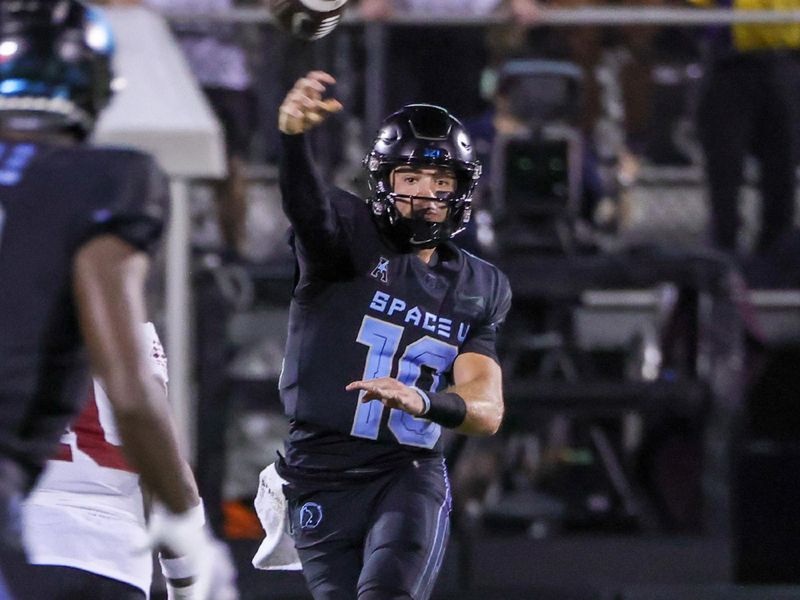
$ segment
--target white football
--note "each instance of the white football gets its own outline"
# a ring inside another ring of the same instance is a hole
[[[265,0],[268,9],[279,28],[300,39],[311,41],[319,39],[329,34],[339,23],[348,0]]]

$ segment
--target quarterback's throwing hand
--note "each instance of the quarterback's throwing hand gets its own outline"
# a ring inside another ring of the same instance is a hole
[[[343,107],[339,101],[333,98],[322,99],[327,86],[335,84],[335,79],[330,75],[322,71],[311,71],[304,77],[299,79],[288,93],[280,107],[278,124],[281,132],[291,135],[301,134],[322,123],[329,115],[340,111]]]
[[[347,391],[361,390],[365,392],[361,398],[361,402],[368,402],[372,400],[380,400],[385,406],[402,410],[414,416],[420,416],[424,409],[424,403],[418,392],[413,388],[405,385],[396,379],[389,377],[383,377],[377,379],[354,381],[346,386]]]

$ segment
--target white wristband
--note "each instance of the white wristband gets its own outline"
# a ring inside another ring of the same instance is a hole
[[[416,387],[411,388],[418,393],[421,398],[423,402],[423,409],[419,416],[423,416],[427,414],[430,410],[431,406],[431,402],[429,397],[426,392]]]
[[[159,555],[159,559],[162,573],[167,580],[176,580],[190,578],[197,576],[196,567],[196,561],[184,556],[172,558],[165,558]]]

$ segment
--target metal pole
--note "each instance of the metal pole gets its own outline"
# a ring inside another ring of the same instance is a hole
[[[190,390],[190,336],[191,314],[190,261],[190,231],[189,186],[185,179],[173,178],[171,182],[171,216],[167,237],[166,270],[166,340],[169,376],[169,395],[178,432],[178,441],[185,456],[191,461],[194,456],[195,445],[194,410]]]
[[[365,41],[367,62],[365,72],[365,118],[364,129],[365,143],[370,145],[377,130],[385,115],[386,78],[387,50],[386,44],[387,40],[387,26],[379,22],[367,23],[365,30]]]
[[[800,10],[745,10],[657,7],[629,7],[596,6],[571,9],[542,9],[539,18],[529,26],[549,25],[553,26],[570,25],[606,25],[610,26],[650,24],[655,25],[689,25],[698,26],[737,23],[785,23],[800,22]],[[510,24],[514,22],[511,15],[499,13],[487,15],[433,15],[397,14],[383,22],[394,26],[445,26]],[[273,19],[267,10],[262,8],[239,8],[231,10],[212,12],[198,12],[164,11],[165,16],[171,21],[180,22],[210,21],[248,23],[272,23]],[[344,14],[342,24],[371,24],[359,16],[356,10]]]

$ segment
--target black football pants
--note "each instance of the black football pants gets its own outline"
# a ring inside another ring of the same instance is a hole
[[[295,485],[285,486],[292,532],[308,586],[315,600],[424,600],[429,598],[440,569],[449,535],[450,489],[443,458],[416,461],[400,469],[377,477],[374,481],[353,483],[339,489],[315,491]]]

